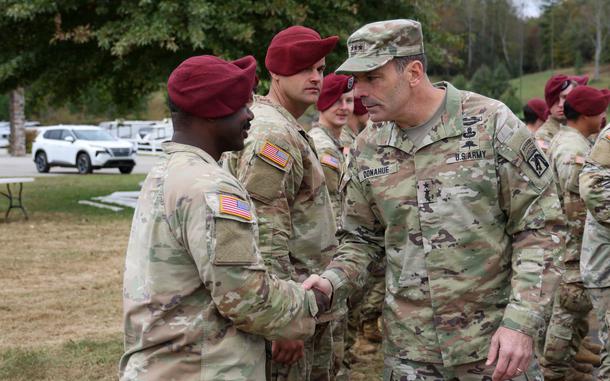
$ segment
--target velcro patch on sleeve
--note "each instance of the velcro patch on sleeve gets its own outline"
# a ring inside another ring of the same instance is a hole
[[[526,138],[523,142],[520,148],[521,153],[524,159],[538,177],[541,177],[546,171],[550,167],[548,162],[532,138]]]
[[[249,221],[252,220],[252,213],[250,204],[246,201],[240,199],[236,197],[225,195],[219,195],[219,208],[220,214],[226,214],[236,216],[244,219]]]
[[[283,150],[277,146],[267,141],[266,140],[259,152],[259,155],[271,161],[276,164],[282,168],[285,168],[288,164],[291,157],[289,153]]]
[[[325,165],[338,170],[340,166],[340,161],[333,156],[329,154],[323,154],[321,158],[320,159],[321,165]]]

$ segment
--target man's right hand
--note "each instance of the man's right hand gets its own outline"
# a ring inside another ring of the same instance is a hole
[[[279,340],[272,342],[272,360],[280,363],[290,365],[294,363],[300,359],[304,356],[304,342],[300,340]]]
[[[323,278],[316,274],[312,274],[302,283],[302,287],[307,290],[314,288],[322,292],[331,298],[333,289],[332,285],[329,280]]]

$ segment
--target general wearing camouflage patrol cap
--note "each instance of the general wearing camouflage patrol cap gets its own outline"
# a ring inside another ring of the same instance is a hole
[[[398,19],[377,22],[368,24],[355,31],[349,38],[347,42],[349,58],[337,69],[336,73],[366,72],[374,70],[384,65],[395,57],[411,56],[424,53],[423,39],[420,22],[407,19]]]

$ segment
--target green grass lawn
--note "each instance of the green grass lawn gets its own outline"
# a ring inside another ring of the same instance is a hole
[[[139,183],[145,179],[145,174],[133,174],[131,175],[86,175],[37,177],[33,183],[25,183],[23,190],[23,202],[31,217],[37,214],[59,213],[86,218],[100,219],[117,218],[131,218],[133,210],[125,207],[122,211],[116,212],[110,210],[79,204],[78,200],[89,200],[93,197],[104,196],[116,191],[135,191],[139,189]],[[3,213],[9,204],[5,197],[0,197],[0,221],[3,221]],[[21,218],[21,210],[12,209],[9,220],[14,221]]]
[[[544,87],[547,81],[552,75],[557,74],[576,75],[574,68],[565,68],[563,69],[557,69],[553,71],[544,71],[525,75],[521,78],[516,78],[511,80],[510,82],[515,88],[517,97],[521,96],[522,102],[524,104],[530,99],[536,97],[544,99]],[[600,79],[596,81],[590,81],[589,85],[598,88],[608,88],[610,85],[610,65],[605,65],[600,68]],[[593,75],[593,66],[588,65],[582,68],[582,75],[588,75],[591,79]]]

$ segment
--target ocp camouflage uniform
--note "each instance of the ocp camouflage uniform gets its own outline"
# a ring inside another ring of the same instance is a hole
[[[371,261],[386,261],[386,292],[383,316],[384,353],[386,358],[386,379],[395,379],[413,370],[420,379],[437,379],[405,363],[414,362],[449,373],[466,364],[462,377],[476,379],[492,375],[493,366],[484,367],[492,336],[501,325],[533,337],[544,324],[542,310],[550,302],[560,274],[560,256],[564,245],[558,232],[566,228],[548,164],[523,123],[502,103],[470,92],[460,91],[447,83],[440,83],[447,91],[445,109],[417,149],[394,122],[378,123],[364,130],[359,136],[348,160],[348,170],[342,184],[345,195],[338,253],[322,276],[330,280],[334,291],[333,301],[335,314],[342,309],[345,296],[354,285],[361,285],[366,268]]]
[[[163,143],[165,154],[148,175],[143,185],[135,212],[126,258],[123,294],[124,298],[125,352],[120,361],[120,380],[265,380],[265,339],[289,338],[303,339],[313,335],[317,308],[314,296],[292,281],[281,281],[267,273],[257,245],[258,228],[254,207],[245,189],[208,154],[199,148],[176,143]]]
[[[536,142],[543,152],[548,155],[548,151],[551,143],[553,139],[563,126],[555,119],[551,115],[546,120],[535,133],[534,135]]]
[[[601,365],[598,371],[598,380],[610,380],[610,342],[609,338],[610,316],[610,127],[606,127],[600,134],[587,159],[580,175],[580,194],[586,205],[588,212],[583,239],[580,267],[583,282],[591,298],[592,304],[599,323],[599,334],[603,347],[601,354]]]
[[[314,143],[318,157],[323,169],[327,186],[331,200],[336,222],[338,224],[340,216],[341,200],[341,195],[339,191],[339,184],[345,164],[345,157],[343,153],[343,144],[341,140],[333,137],[327,127],[326,128],[316,121],[308,132]],[[333,354],[332,361],[331,378],[340,379],[348,379],[343,376],[345,370],[340,373],[342,367],[344,356],[344,337],[346,329],[346,323],[345,316],[331,322],[332,328],[332,336]],[[342,137],[345,130],[345,126],[341,131]]]
[[[355,140],[357,136],[348,125],[344,125],[341,131],[340,140],[341,145],[343,149],[344,156],[347,156],[349,152],[349,147],[351,147],[355,141]]]
[[[335,236],[336,227],[331,202],[322,167],[316,155],[313,142],[294,117],[285,109],[265,97],[256,96],[251,109],[254,116],[244,150],[225,156],[225,163],[231,171],[244,185],[254,202],[259,220],[261,254],[269,271],[282,279],[290,279],[301,282],[311,274],[322,271],[334,255],[337,243]],[[311,375],[311,380],[326,380],[329,376],[332,347],[329,325],[318,326],[314,338],[305,342],[306,354],[296,365],[289,366],[273,363],[272,376],[274,380],[309,380]]]
[[[345,157],[343,153],[343,146],[340,140],[333,137],[327,127],[325,127],[316,122],[312,124],[312,128],[308,133],[315,145],[317,155],[323,170],[335,217],[335,222],[338,224],[340,216],[341,200],[341,195],[339,191],[339,183],[342,176],[342,172],[345,161]]]
[[[578,179],[582,168],[591,148],[591,143],[576,129],[569,127],[565,127],[560,130],[552,141],[549,150],[549,155],[561,200],[563,209],[567,219],[568,230],[566,240],[566,252],[564,257],[565,271],[554,299],[552,314],[548,327],[543,351],[540,362],[545,379],[563,379],[579,347],[582,340],[587,334],[589,329],[587,319],[588,314],[592,307],[589,297],[583,286],[580,270],[580,254],[586,215],[586,209],[580,196]]]

